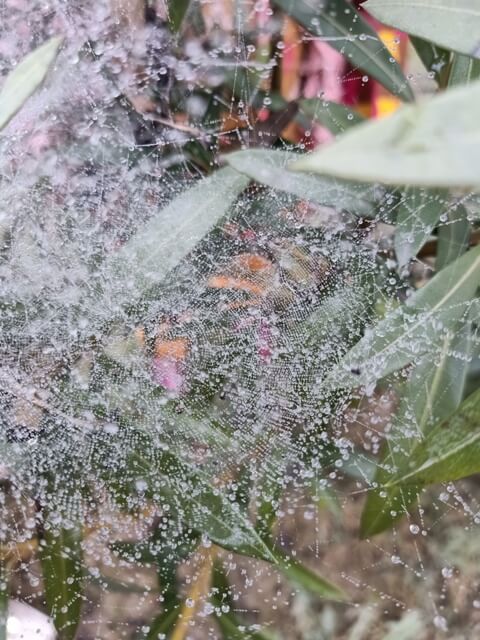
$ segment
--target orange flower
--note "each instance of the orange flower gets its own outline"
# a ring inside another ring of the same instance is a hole
[[[157,339],[155,345],[155,354],[156,358],[169,359],[178,361],[182,361],[186,359],[188,352],[188,342],[184,337],[172,340],[161,340]]]
[[[254,295],[262,295],[264,289],[258,285],[246,279],[238,278],[222,275],[220,275],[211,277],[208,281],[208,286],[212,288],[241,290]]]
[[[253,272],[258,272],[268,270],[272,268],[273,266],[270,260],[260,255],[256,254],[244,253],[246,254],[241,254],[236,257],[236,262],[242,269]]]

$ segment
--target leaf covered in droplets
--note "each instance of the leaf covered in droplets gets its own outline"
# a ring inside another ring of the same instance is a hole
[[[11,119],[20,109],[26,101],[42,83],[50,67],[56,56],[62,39],[57,37],[48,41],[26,56],[15,68],[9,75],[2,86],[0,93],[0,129],[6,126]]]

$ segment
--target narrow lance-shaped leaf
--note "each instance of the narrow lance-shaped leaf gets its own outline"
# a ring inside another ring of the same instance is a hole
[[[57,37],[50,40],[26,56],[15,68],[8,76],[3,85],[0,94],[0,129],[6,126],[11,119],[40,85],[43,81],[47,73],[50,66],[55,58],[62,39]]]
[[[364,215],[371,213],[373,209],[373,192],[369,193],[370,189],[357,185],[351,185],[333,180],[320,178],[315,175],[294,174],[287,169],[288,164],[300,156],[294,153],[275,150],[265,150],[253,149],[233,153],[226,155],[225,159],[231,167],[262,184],[293,194],[311,201]]]
[[[446,332],[467,316],[471,302],[480,284],[480,247],[477,247],[453,262],[412,295],[403,306],[391,313],[366,333],[364,337],[351,349],[342,361],[331,370],[325,382],[331,388],[341,387],[350,388],[373,383],[381,378],[418,360],[426,353],[438,354]]]
[[[480,100],[480,80],[465,86],[460,86],[438,95],[422,104],[404,106],[390,117],[361,124],[338,137],[336,141],[308,155],[304,156],[291,166],[291,170],[312,172],[360,182],[378,182],[391,185],[473,189],[477,188],[480,182],[477,169],[480,163],[480,126],[476,106]]]
[[[249,178],[229,168],[225,168],[204,179],[174,199],[142,228],[118,251],[107,262],[101,275],[106,294],[103,298],[106,316],[111,314],[109,299],[114,295],[117,302],[128,303],[140,297],[149,289],[163,280],[230,209],[236,199],[249,183]],[[113,283],[114,292],[109,290],[109,284]]]
[[[300,101],[300,108],[303,113],[325,127],[331,132],[336,135],[345,131],[365,121],[364,117],[353,109],[345,105],[326,100],[313,98],[314,99],[304,99]]]
[[[468,248],[471,231],[471,225],[468,219],[467,211],[463,205],[459,205],[457,208],[449,213],[447,221],[438,228],[438,240],[436,260],[435,265],[437,271],[443,269],[460,255]]]
[[[383,44],[376,33],[362,17],[351,3],[346,0],[327,0],[320,2],[313,0],[273,0],[274,4],[284,11],[308,31],[317,37],[322,38],[346,57],[349,62],[369,74],[389,90],[404,100],[409,101],[413,100],[413,93],[400,67]]]
[[[190,6],[190,0],[168,0],[168,12],[169,22],[173,31],[179,31],[185,18]]]
[[[153,488],[160,493],[184,524],[207,535],[211,540],[220,546],[236,551],[242,554],[258,557],[270,562],[274,561],[272,553],[255,530],[248,518],[241,510],[236,508],[222,492],[221,488],[212,486],[211,480],[172,453],[165,451],[153,451],[143,454],[135,453],[132,462],[135,473],[157,470],[157,479]]]
[[[471,225],[468,218],[468,214],[464,205],[460,204],[448,213],[448,219],[438,228],[438,240],[436,260],[435,264],[437,271],[445,267],[465,251],[468,247],[471,231]],[[475,60],[469,57],[458,54],[454,54],[448,81],[448,86],[451,87],[472,82],[480,76],[480,60]]]
[[[428,72],[433,73],[440,88],[444,88],[447,84],[449,72],[449,64],[451,55],[450,51],[437,46],[429,42],[417,37],[411,36],[410,41],[425,67]]]
[[[218,561],[214,567],[212,584],[213,588],[212,603],[222,612],[217,616],[217,621],[225,640],[275,640],[275,636],[266,631],[251,631],[247,630],[247,625],[234,612],[235,603],[231,595],[231,589],[224,571],[220,563]]]
[[[424,485],[441,482],[453,481],[480,472],[480,389],[466,399],[455,414],[432,429],[418,445],[411,455],[407,465],[398,471],[387,486],[400,485]]]
[[[418,252],[428,239],[448,204],[448,193],[438,190],[427,190],[419,188],[410,188],[403,193],[397,212],[395,239],[395,248],[398,261],[401,266],[407,264]]]
[[[374,482],[377,489],[370,491],[361,517],[361,536],[366,537],[377,534],[390,526],[405,514],[409,507],[417,498],[419,487],[412,485],[406,487],[399,485],[388,489],[384,486],[389,483],[397,470],[407,464],[422,434],[427,433],[434,423],[455,412],[462,400],[472,345],[471,327],[467,322],[460,331],[451,331],[445,336],[439,356],[434,359],[427,356],[415,367],[405,385],[392,430],[389,434],[385,449],[386,455],[378,467]]]
[[[45,594],[48,609],[62,640],[70,640],[74,638],[80,620],[83,586],[83,558],[81,546],[81,532],[76,529],[56,529],[52,525],[44,530],[42,543],[40,547],[40,557],[44,582]]]
[[[474,57],[480,57],[480,5],[474,0],[423,0],[419,2],[415,0],[368,0],[364,4],[365,9],[380,21],[390,25],[400,30],[434,43],[445,48]]]
[[[276,552],[276,566],[292,583],[310,593],[322,598],[337,600],[341,601],[345,600],[346,596],[343,590],[317,573],[296,560],[288,557]]]

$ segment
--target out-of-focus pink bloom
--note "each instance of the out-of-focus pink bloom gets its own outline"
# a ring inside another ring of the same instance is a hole
[[[306,78],[302,94],[307,98],[322,98],[329,101],[342,102],[343,96],[342,76],[345,70],[345,61],[342,55],[325,42],[315,40],[310,43],[307,56],[302,67],[302,73]],[[325,127],[317,126],[313,130],[313,136],[316,143],[323,143],[332,139],[333,135]]]
[[[180,393],[184,390],[185,382],[184,368],[183,363],[170,357],[164,357],[158,356],[153,359],[152,376],[155,382],[161,386],[167,391],[175,393]]]
[[[158,339],[155,346],[155,355],[153,360],[152,373],[154,381],[166,390],[175,394],[179,394],[185,390],[185,361],[187,357],[188,349],[188,342],[183,338],[168,340]]]

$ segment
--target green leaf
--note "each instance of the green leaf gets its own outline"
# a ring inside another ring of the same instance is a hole
[[[222,488],[213,486],[211,479],[170,451],[154,449],[150,443],[151,452],[140,453],[140,448],[131,456],[133,466],[124,472],[125,476],[143,477],[147,471],[149,477],[157,477],[152,489],[160,494],[169,503],[171,510],[183,524],[206,535],[218,545],[252,557],[257,557],[272,562],[273,557],[268,547],[263,541],[244,512],[222,492]]]
[[[410,506],[417,498],[419,486],[415,485],[407,487],[395,486],[388,489],[384,486],[389,483],[396,471],[408,462],[421,434],[427,433],[432,424],[454,413],[462,401],[472,347],[471,326],[467,323],[459,332],[453,331],[446,335],[438,359],[424,358],[413,370],[403,392],[392,430],[388,436],[386,455],[378,468],[374,481],[377,488],[369,493],[361,518],[361,536],[366,537],[377,534],[390,526],[405,514]]]
[[[410,40],[427,71],[434,74],[437,82],[440,88],[444,88],[448,81],[451,52],[419,38],[412,36]]]
[[[469,56],[480,57],[480,7],[476,0],[412,0],[368,0],[362,6],[377,19],[398,29],[443,47]]]
[[[459,205],[455,210],[450,212],[447,221],[438,228],[438,239],[437,252],[435,266],[437,271],[443,269],[460,255],[466,251],[469,245],[469,241],[471,232],[471,227],[466,209],[463,205]]]
[[[83,586],[83,557],[81,545],[81,534],[79,530],[73,529],[55,529],[51,524],[49,528],[45,528],[43,539],[40,545],[40,557],[44,582],[45,596],[48,609],[62,640],[70,640],[74,638],[80,620]]]
[[[189,9],[190,5],[190,0],[167,0],[168,12],[168,17],[170,25],[173,31],[176,32],[180,31],[183,22]]]
[[[276,564],[276,568],[282,572],[289,580],[297,586],[321,598],[337,600],[342,601],[346,599],[346,594],[342,589],[324,578],[301,563],[276,551],[275,550]]]
[[[345,131],[365,121],[365,118],[353,109],[345,105],[326,100],[312,98],[314,99],[304,99],[300,101],[300,110],[306,115],[314,121],[319,123],[330,131],[336,135]]]
[[[431,356],[439,353],[446,331],[467,315],[471,301],[480,283],[480,247],[477,247],[456,260],[436,275],[424,286],[413,293],[404,305],[388,315],[376,325],[352,348],[341,362],[330,371],[324,384],[331,388],[349,388],[371,384],[383,377],[414,362],[427,353]]]
[[[240,151],[229,154],[223,157],[231,167],[262,184],[297,196],[317,203],[366,215],[371,214],[374,204],[369,198],[368,189],[357,185],[350,185],[312,175],[294,174],[286,169],[289,163],[299,157],[296,153],[274,150],[266,150],[254,149],[252,150]]]
[[[162,637],[166,637],[174,630],[178,620],[181,608],[178,604],[176,608],[168,609],[157,616],[149,626],[149,630],[144,640],[157,640]]]
[[[274,640],[275,636],[265,631],[259,631],[251,632],[247,630],[247,625],[238,618],[233,610],[234,606],[234,602],[231,596],[231,589],[226,575],[220,563],[216,562],[214,567],[212,584],[213,588],[212,602],[216,608],[222,610],[221,614],[217,613],[217,622],[226,640]],[[224,612],[225,607],[228,611]]]
[[[480,80],[467,85],[458,87],[442,93],[422,104],[405,106],[388,118],[371,121],[360,125],[342,135],[334,142],[311,154],[304,156],[290,167],[294,170],[312,172],[360,182],[378,182],[391,185],[423,186],[427,187],[475,189],[480,183],[477,168],[480,163],[480,126],[476,106],[480,100]]]
[[[418,444],[411,454],[407,465],[398,471],[386,486],[403,485],[409,486],[413,484],[423,486],[435,483],[453,481],[471,475],[480,471],[480,390],[477,390],[464,401],[457,412],[451,417],[435,426]]]
[[[280,8],[313,35],[324,39],[333,47],[343,54],[353,66],[358,67],[373,77],[390,91],[404,100],[413,101],[413,93],[399,65],[393,58],[374,30],[361,16],[352,4],[346,0],[327,0],[320,2],[313,0],[273,0],[273,4]]]
[[[142,228],[123,247],[107,260],[101,276],[106,290],[104,300],[107,310],[112,308],[109,299],[114,295],[128,303],[139,297],[147,290],[162,281],[215,225],[229,210],[240,193],[245,189],[249,182],[248,178],[229,168],[225,168],[202,180],[174,199]],[[109,283],[115,283],[118,288],[115,292],[109,291]]]
[[[447,205],[447,193],[439,190],[434,191],[417,188],[406,189],[403,194],[397,212],[397,225],[395,235],[395,248],[398,261],[400,266],[406,265],[418,252],[431,235]]]
[[[47,73],[50,66],[55,58],[62,39],[57,37],[50,40],[26,56],[15,68],[8,76],[3,85],[0,95],[0,129],[4,128],[15,114],[16,114],[26,101],[42,83]]]
[[[218,624],[225,640],[274,640],[275,637],[264,631],[248,631],[244,622],[240,621],[234,614],[229,612],[230,613],[223,613],[216,618]]]

